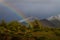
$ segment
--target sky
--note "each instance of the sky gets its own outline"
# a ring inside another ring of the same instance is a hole
[[[28,17],[29,16],[37,17],[41,18],[45,18],[56,15],[60,14],[60,0],[0,0],[0,3],[3,4],[5,3],[13,5],[13,7],[15,7],[20,10],[23,11],[23,14]]]

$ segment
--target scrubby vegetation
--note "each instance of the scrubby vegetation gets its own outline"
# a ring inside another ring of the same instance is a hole
[[[35,20],[33,22],[30,22],[30,24],[27,24],[27,26],[22,24],[23,24],[16,21],[12,21],[12,22],[6,23],[3,19],[2,22],[0,23],[0,40],[60,40],[60,28],[47,27],[47,26],[44,27],[43,24],[41,24],[39,20]],[[28,26],[28,27],[27,27]]]

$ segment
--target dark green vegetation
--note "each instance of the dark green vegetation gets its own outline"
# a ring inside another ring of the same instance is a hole
[[[55,28],[47,26],[43,26],[43,24],[38,20],[34,20],[34,21],[29,23],[28,25],[27,23],[28,27],[24,25],[23,24],[16,21],[13,21],[9,23],[6,23],[3,19],[2,22],[0,24],[0,40],[60,40],[60,28]]]

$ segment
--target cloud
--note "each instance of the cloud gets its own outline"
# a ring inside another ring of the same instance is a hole
[[[0,0],[0,3],[4,2],[4,0]]]
[[[47,16],[48,15],[49,16],[53,14],[54,15],[58,13],[60,13],[60,0],[4,0],[5,2],[10,4],[14,6],[18,9],[22,10],[26,15],[33,15],[31,16],[36,15],[38,16],[39,15],[42,16],[40,15],[45,16],[43,15]]]

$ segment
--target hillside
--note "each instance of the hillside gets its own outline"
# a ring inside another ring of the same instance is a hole
[[[48,26],[45,26],[40,21],[36,19],[36,20],[33,21],[31,22],[30,22],[30,24],[27,24],[27,26],[26,25],[24,25],[23,24],[17,21],[12,21],[13,22],[7,23],[4,20],[2,20],[2,23],[0,23],[0,40],[60,40],[60,28],[54,28],[50,26],[48,27]],[[28,26],[28,27],[27,27]]]

